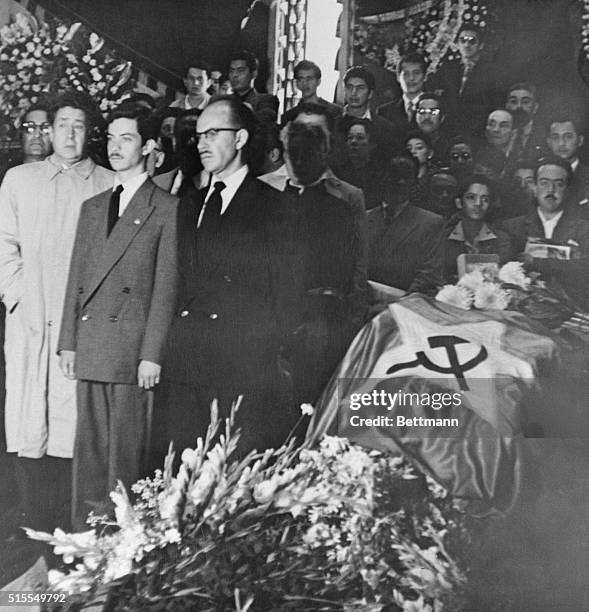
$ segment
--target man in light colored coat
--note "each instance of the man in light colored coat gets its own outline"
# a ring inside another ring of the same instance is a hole
[[[119,479],[129,486],[142,475],[148,438],[150,390],[159,382],[164,344],[175,305],[177,270],[176,237],[176,199],[153,184],[145,171],[145,160],[155,145],[155,130],[148,111],[127,102],[111,112],[108,125],[108,154],[111,164],[116,171],[114,187],[86,201],[82,206],[67,288],[58,348],[61,368],[67,379],[77,379],[78,417],[73,469],[73,528],[83,528],[88,509],[84,503],[98,504],[105,501]]]
[[[6,307],[6,425],[7,451],[18,455],[15,470],[20,492],[20,504],[29,516],[21,518],[31,525],[38,523],[37,511],[42,508],[49,527],[55,526],[58,516],[51,516],[49,494],[55,494],[56,500],[64,494],[57,492],[62,486],[69,489],[76,416],[75,384],[63,377],[59,370],[56,348],[68,270],[81,203],[112,184],[112,172],[95,165],[86,155],[87,136],[98,113],[89,100],[77,93],[68,92],[58,98],[49,111],[50,135],[54,153],[43,161],[22,165],[9,170],[0,188],[0,296]]]

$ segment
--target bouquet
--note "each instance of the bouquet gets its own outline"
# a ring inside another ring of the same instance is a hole
[[[215,405],[206,438],[182,453],[179,469],[173,472],[173,451],[166,459],[163,471],[132,486],[133,500],[120,483],[112,495],[115,518],[90,516],[92,529],[82,534],[67,534],[57,528],[52,535],[26,530],[30,537],[50,543],[66,564],[66,569],[50,571],[50,588],[67,592],[78,604],[102,603],[115,610],[331,610],[460,610],[464,576],[456,555],[464,536],[463,514],[444,489],[427,476],[419,475],[405,459],[366,450],[341,438],[325,436],[317,448],[295,446],[293,439],[278,449],[232,459],[240,433],[232,431],[236,405],[221,435],[217,435],[219,424]]]

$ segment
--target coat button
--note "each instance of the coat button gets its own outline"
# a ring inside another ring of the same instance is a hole
[[[126,294],[130,293],[130,288],[128,287],[124,287],[122,290],[122,292]]]
[[[136,218],[133,223],[136,225],[139,225],[141,222],[142,221],[138,218]]]
[[[82,315],[81,320],[84,321],[88,321],[91,317],[89,316],[91,315],[86,314]]]
[[[232,280],[230,276],[226,275],[224,275],[223,278],[224,281],[228,283],[231,283]]]
[[[189,312],[188,310],[184,310],[180,313],[180,317],[184,317],[188,316]]]
[[[109,316],[109,321],[113,322],[117,322],[118,321],[118,317],[116,315],[113,315]]]
[[[216,313],[211,313],[209,316],[210,319],[212,320],[216,320],[218,318],[218,314]]]

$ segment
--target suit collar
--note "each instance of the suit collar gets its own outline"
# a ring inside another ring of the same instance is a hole
[[[108,238],[106,236],[108,203],[110,198],[111,191],[104,192],[101,198],[97,198],[95,205],[98,216],[98,223],[95,224],[98,232],[102,232],[103,237],[101,240],[102,248],[92,275],[92,281],[86,296],[87,302],[112,268],[122,256],[135,236],[141,229],[154,210],[152,202],[153,195],[157,187],[149,179],[140,186],[116,224]]]

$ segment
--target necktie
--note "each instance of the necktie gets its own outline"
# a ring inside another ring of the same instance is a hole
[[[219,181],[214,184],[214,190],[205,205],[205,209],[199,230],[204,232],[217,233],[220,227],[221,218],[222,200],[221,193],[226,187],[224,183]]]
[[[123,185],[118,185],[111,195],[109,205],[108,214],[107,237],[109,236],[112,231],[118,220],[119,216],[120,195],[123,190]]]

